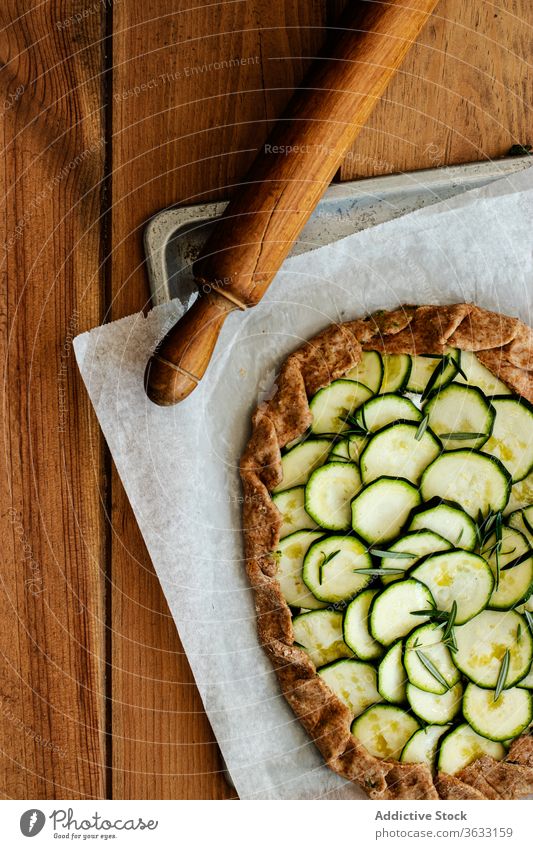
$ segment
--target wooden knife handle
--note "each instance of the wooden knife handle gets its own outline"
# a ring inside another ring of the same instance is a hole
[[[363,0],[351,4],[337,26],[323,56],[314,62],[307,77],[290,102],[287,110],[258,154],[242,186],[215,227],[194,267],[195,277],[202,293],[194,308],[194,318],[184,316],[163,339],[147,368],[146,385],[149,397],[159,404],[170,405],[183,399],[192,391],[204,373],[226,315],[236,307],[253,306],[260,300],[383,92],[436,5],[437,0]],[[200,318],[209,315],[209,322],[202,331]],[[207,296],[210,306],[201,306]]]

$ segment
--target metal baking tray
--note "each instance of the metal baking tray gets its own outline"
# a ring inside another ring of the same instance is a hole
[[[378,177],[331,185],[327,190],[292,249],[291,256],[328,244],[346,236],[489,183],[496,179],[511,175],[531,165],[533,160],[529,154],[490,161]],[[155,307],[177,297],[187,307],[196,291],[192,273],[192,266],[216,219],[224,212],[227,201],[188,206],[168,208],[158,213],[147,223],[144,233],[144,242],[152,303]]]

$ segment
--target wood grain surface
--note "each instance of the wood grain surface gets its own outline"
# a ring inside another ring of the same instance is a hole
[[[10,0],[0,10],[3,206],[1,220],[6,246],[2,260],[2,302],[4,478],[0,496],[4,552],[0,590],[0,793],[5,797],[228,798],[234,795],[222,776],[218,751],[169,613],[120,482],[105,452],[73,360],[70,338],[87,328],[149,306],[141,238],[145,220],[164,206],[230,196],[322,42],[326,23],[344,4],[322,0],[227,0],[204,5],[197,0],[150,0],[146,3],[49,0],[20,16],[20,4]],[[531,141],[533,7],[530,0],[441,0],[434,17],[340,171],[341,179],[502,155],[511,144]]]

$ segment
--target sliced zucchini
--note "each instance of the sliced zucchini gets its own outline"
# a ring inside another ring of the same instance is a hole
[[[504,741],[517,736],[528,727],[533,717],[533,702],[531,694],[527,690],[516,687],[503,690],[495,700],[495,691],[481,688],[470,682],[465,691],[463,705],[463,714],[470,726],[480,735],[494,741]]]
[[[428,588],[418,581],[411,579],[406,579],[388,586],[374,600],[370,609],[369,624],[370,633],[379,642],[384,645],[390,645],[396,640],[406,635],[420,624],[420,617],[413,615],[411,611],[426,609],[430,610],[434,605],[434,601]]]
[[[434,554],[428,557],[412,571],[411,576],[426,585],[430,590],[439,610],[450,612],[455,601],[456,604],[456,624],[463,624],[483,610],[489,602],[494,585],[494,579],[491,571],[484,558],[474,553],[456,549],[448,552]]]
[[[427,765],[430,770],[434,771],[437,750],[440,739],[447,733],[451,726],[447,725],[429,725],[418,730],[407,742],[402,752],[400,759],[401,763],[421,763]]]
[[[381,657],[383,653],[383,647],[373,639],[369,631],[368,613],[371,604],[379,589],[367,589],[356,596],[348,606],[345,612],[343,630],[345,643],[349,646],[357,657],[363,660],[371,660]]]
[[[381,697],[376,687],[376,670],[372,665],[358,660],[349,659],[337,661],[318,670],[318,674],[338,697],[348,708],[354,718],[358,717],[371,705],[381,702]]]
[[[503,760],[506,754],[506,749],[502,744],[491,741],[479,735],[467,724],[461,724],[449,732],[441,741],[437,763],[437,768],[439,772],[453,775],[459,772],[471,763],[483,755],[487,755],[496,760]]]
[[[466,376],[467,380],[460,374],[456,375],[455,381],[479,387],[486,395],[491,396],[511,394],[511,390],[480,362],[473,352],[461,350],[461,370]]]
[[[346,418],[355,412],[357,408],[372,396],[371,390],[363,384],[350,380],[338,379],[316,393],[310,403],[310,410],[313,416],[311,429],[314,434],[336,434],[348,429]]]
[[[377,687],[380,694],[386,701],[394,703],[403,703],[406,699],[406,687],[407,679],[405,670],[402,662],[403,650],[403,645],[401,640],[399,640],[391,646],[381,661],[378,668],[378,682]]]
[[[527,477],[512,486],[509,501],[506,508],[505,513],[510,513],[523,508],[527,507],[533,503],[533,473],[530,473]]]
[[[354,570],[371,568],[371,558],[361,540],[351,536],[337,535],[329,535],[311,545],[304,558],[302,576],[304,583],[320,602],[336,603],[350,599],[365,587],[372,578],[368,575]]]
[[[440,441],[427,429],[421,435],[417,423],[398,423],[387,426],[371,437],[360,458],[360,469],[362,481],[366,484],[384,476],[407,479],[413,483],[418,483],[425,469],[437,458],[441,451]]]
[[[309,591],[303,582],[302,575],[303,559],[310,545],[324,535],[322,531],[315,532],[303,530],[287,536],[279,542],[276,554],[277,566],[276,577],[279,583],[281,591],[288,605],[295,607],[301,607],[311,609],[319,609],[325,607],[324,603],[318,601]]]
[[[348,530],[351,525],[351,501],[361,487],[361,480],[358,467],[353,463],[336,461],[329,462],[315,470],[311,475],[305,489],[305,507],[308,515],[321,527],[333,530]]]
[[[380,391],[382,393],[402,392],[405,388],[408,382],[411,369],[411,357],[406,354],[400,354],[396,355],[382,355],[383,367],[383,376]]]
[[[531,668],[527,675],[523,678],[517,683],[517,687],[529,689],[533,689],[533,668]]]
[[[281,460],[283,479],[274,490],[275,494],[306,483],[313,470],[324,463],[331,448],[331,441],[324,439],[309,439],[299,444],[282,456]]]
[[[528,598],[533,588],[533,553],[525,536],[520,531],[503,525],[501,531],[501,540],[498,544],[495,533],[488,539],[482,552],[488,563],[496,580],[493,592],[488,606],[493,609],[505,610],[515,606]],[[526,554],[530,553],[529,557],[513,566],[509,565]]]
[[[510,475],[498,459],[487,454],[469,449],[460,449],[447,452],[438,457],[424,472],[421,483],[422,498],[427,501],[435,497],[459,503],[470,516],[477,518],[479,514],[486,515],[490,512],[504,511],[509,498],[511,483]]]
[[[443,357],[415,356],[411,356],[412,364],[411,371],[407,385],[407,391],[419,394],[423,393],[426,389],[431,378],[436,369],[439,368],[440,372],[436,378],[432,387],[432,391],[437,391],[450,383],[454,378],[457,373],[461,355],[459,349],[449,349],[447,352],[447,367],[442,372],[442,363]]]
[[[444,725],[452,721],[461,709],[463,690],[462,683],[458,682],[443,694],[439,695],[419,689],[409,682],[407,686],[407,699],[414,714],[425,722],[436,725]]]
[[[305,650],[316,667],[320,667],[341,658],[352,657],[352,652],[344,643],[342,630],[343,616],[341,612],[330,610],[317,610],[296,616],[293,620],[294,641]]]
[[[383,365],[381,355],[375,351],[363,351],[360,363],[349,371],[344,375],[345,379],[356,381],[365,385],[374,393],[378,393],[381,386],[383,374]]]
[[[454,628],[457,650],[454,654],[454,661],[463,674],[480,687],[491,689],[496,687],[507,650],[509,659],[508,671],[503,686],[509,689],[525,676],[530,668],[533,657],[533,640],[524,617],[512,610],[504,612],[489,610],[484,610],[468,622]]]
[[[360,455],[366,445],[368,438],[363,435],[354,434],[339,440],[333,447],[328,457],[328,462],[337,461],[358,463]]]
[[[488,440],[492,432],[496,414],[495,409],[480,389],[456,383],[451,383],[433,395],[424,406],[424,413],[428,415],[429,427],[441,440],[445,450],[457,448],[481,448]],[[476,434],[469,439],[467,434]],[[455,437],[449,435],[455,433]]]
[[[509,515],[508,522],[509,526],[521,532],[526,538],[530,546],[533,547],[533,506],[515,511]]]
[[[352,723],[351,732],[364,746],[370,754],[377,758],[398,760],[407,741],[420,727],[416,719],[405,711],[392,705],[376,705],[369,708]]]
[[[388,393],[370,399],[357,410],[356,421],[363,430],[370,433],[375,432],[394,422],[405,421],[420,422],[422,418],[422,413],[409,399],[397,394]]]
[[[402,569],[407,571],[423,557],[434,552],[449,550],[453,547],[450,542],[432,531],[426,530],[421,530],[409,533],[403,536],[389,547],[390,557],[382,557],[381,565],[384,570],[391,569]],[[402,574],[384,574],[381,580],[384,585],[402,579]],[[413,557],[407,557],[410,553]]]
[[[452,659],[451,653],[442,640],[443,630],[434,623],[430,623],[417,628],[405,640],[404,664],[409,682],[419,689],[438,695],[442,695],[459,681],[460,674]],[[431,673],[428,667],[430,665],[439,673],[440,679]],[[424,661],[431,662],[425,666]]]
[[[420,502],[420,493],[409,481],[405,480],[382,477],[364,488],[352,502],[352,528],[363,539],[371,544],[391,541],[399,535],[410,513]]]
[[[307,513],[305,509],[305,486],[297,486],[274,495],[272,499],[282,518],[282,525],[280,531],[280,538],[283,538],[297,531],[316,528],[316,524]]]
[[[419,531],[423,529],[430,530],[448,540],[455,547],[473,551],[477,544],[476,522],[459,507],[451,503],[443,502],[438,499],[434,499],[428,503],[423,504],[414,514],[409,525],[408,531]]]
[[[527,477],[533,469],[533,407],[525,398],[501,397],[492,400],[496,415],[492,434],[484,448],[486,452],[498,458],[510,473],[514,484]]]

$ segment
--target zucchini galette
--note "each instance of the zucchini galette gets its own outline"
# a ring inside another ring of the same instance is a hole
[[[241,461],[247,570],[255,593],[259,637],[273,663],[285,697],[333,770],[362,786],[371,798],[518,798],[533,791],[533,599],[533,331],[519,320],[464,304],[408,307],[329,327],[288,358],[281,369],[273,397],[255,410],[251,437]]]

